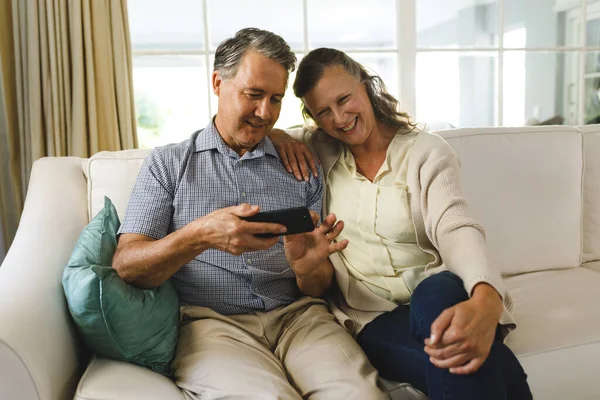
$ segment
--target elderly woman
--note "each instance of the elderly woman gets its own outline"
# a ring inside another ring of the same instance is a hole
[[[304,117],[316,127],[287,132],[314,149],[322,164],[327,186],[324,213],[334,212],[345,224],[343,231],[330,239],[349,242],[345,249],[331,256],[338,285],[332,294],[331,305],[340,322],[355,335],[362,348],[383,377],[410,383],[434,399],[532,399],[526,375],[514,354],[502,341],[515,324],[509,313],[511,302],[498,271],[487,260],[484,229],[470,217],[460,189],[458,156],[441,137],[417,129],[406,113],[398,111],[398,101],[388,93],[380,78],[369,74],[364,67],[344,53],[334,49],[320,48],[310,52],[300,63],[293,88],[295,95],[302,100]],[[310,152],[279,130],[270,135],[288,171],[307,175],[307,164],[316,172]]]

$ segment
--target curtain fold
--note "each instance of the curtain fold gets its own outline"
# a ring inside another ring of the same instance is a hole
[[[137,148],[137,140],[133,94],[131,53],[126,0],[10,0],[0,4],[0,57],[2,64],[0,79],[0,167],[0,212],[4,223],[3,232],[7,247],[12,239],[21,210],[32,164],[36,159],[46,156],[67,156],[88,157],[99,151]]]
[[[23,203],[23,188],[21,172],[21,144],[18,136],[19,110],[16,82],[16,54],[13,44],[13,35],[12,8],[10,2],[0,2],[0,220],[4,250],[8,249],[16,230]]]

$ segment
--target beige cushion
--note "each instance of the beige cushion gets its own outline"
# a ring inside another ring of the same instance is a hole
[[[591,125],[582,128],[584,135],[585,167],[584,174],[584,197],[583,201],[584,219],[584,226],[583,262],[600,260],[600,125]]]
[[[506,274],[579,266],[581,259],[582,231],[582,135],[577,129],[565,127],[531,127],[526,131],[521,128],[459,129],[440,132],[461,156],[463,186],[473,214],[487,228],[491,260]],[[104,195],[110,196],[122,220],[132,188],[144,158],[148,155],[149,150],[129,150],[117,152],[102,152],[93,156],[88,163],[89,215],[91,219],[102,208]]]
[[[600,273],[584,268],[539,272],[506,278],[505,282],[513,297],[514,305],[512,312],[519,327],[508,338],[507,343],[518,356],[537,354],[558,349],[600,342],[600,306]]]
[[[596,342],[538,354],[519,357],[521,364],[528,375],[528,382],[535,399],[550,400],[596,400],[600,399],[599,373],[600,369],[600,343]]]
[[[593,262],[589,262],[582,264],[582,267],[584,267],[596,272],[600,273],[600,261],[595,261]]]
[[[88,186],[88,201],[89,215],[90,221],[100,210],[104,205],[104,196],[109,196],[116,208],[120,219],[122,222],[132,189],[144,159],[149,154],[150,150],[124,150],[126,151],[106,152],[100,152],[91,157],[87,164]]]
[[[519,358],[529,378],[529,382],[535,398],[557,400],[574,398],[581,399],[600,399],[600,386],[597,382],[600,369],[600,306],[600,273],[584,268],[555,271],[538,272],[506,278],[505,282],[513,297],[514,304],[513,313],[518,325],[517,329],[508,336],[507,344]]]
[[[149,369],[125,362],[98,357],[93,357],[80,381],[74,399],[79,400],[101,400],[120,399],[169,400],[173,399],[180,400],[184,398],[183,394],[173,381]]]
[[[461,174],[464,191],[469,203],[472,214],[487,230],[491,260],[506,274],[580,266],[582,239],[582,133],[575,128],[563,127],[528,127],[527,130],[520,128],[497,128],[459,129],[440,132],[457,152],[462,162]]]

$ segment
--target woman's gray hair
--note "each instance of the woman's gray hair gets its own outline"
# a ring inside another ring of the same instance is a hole
[[[256,28],[245,28],[238,31],[233,38],[227,39],[220,43],[215,52],[214,66],[214,70],[219,72],[223,79],[227,80],[235,76],[242,59],[247,51],[252,50],[282,65],[288,73],[294,71],[297,58],[283,38],[269,31],[263,30]]]

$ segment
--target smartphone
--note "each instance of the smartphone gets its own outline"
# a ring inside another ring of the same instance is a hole
[[[273,211],[261,212],[249,217],[240,217],[240,218],[250,222],[263,222],[280,224],[286,226],[287,230],[285,233],[281,234],[265,233],[256,235],[257,237],[266,238],[276,237],[276,236],[310,232],[314,230],[314,226],[309,211],[306,207],[296,207],[294,208],[282,209]]]

